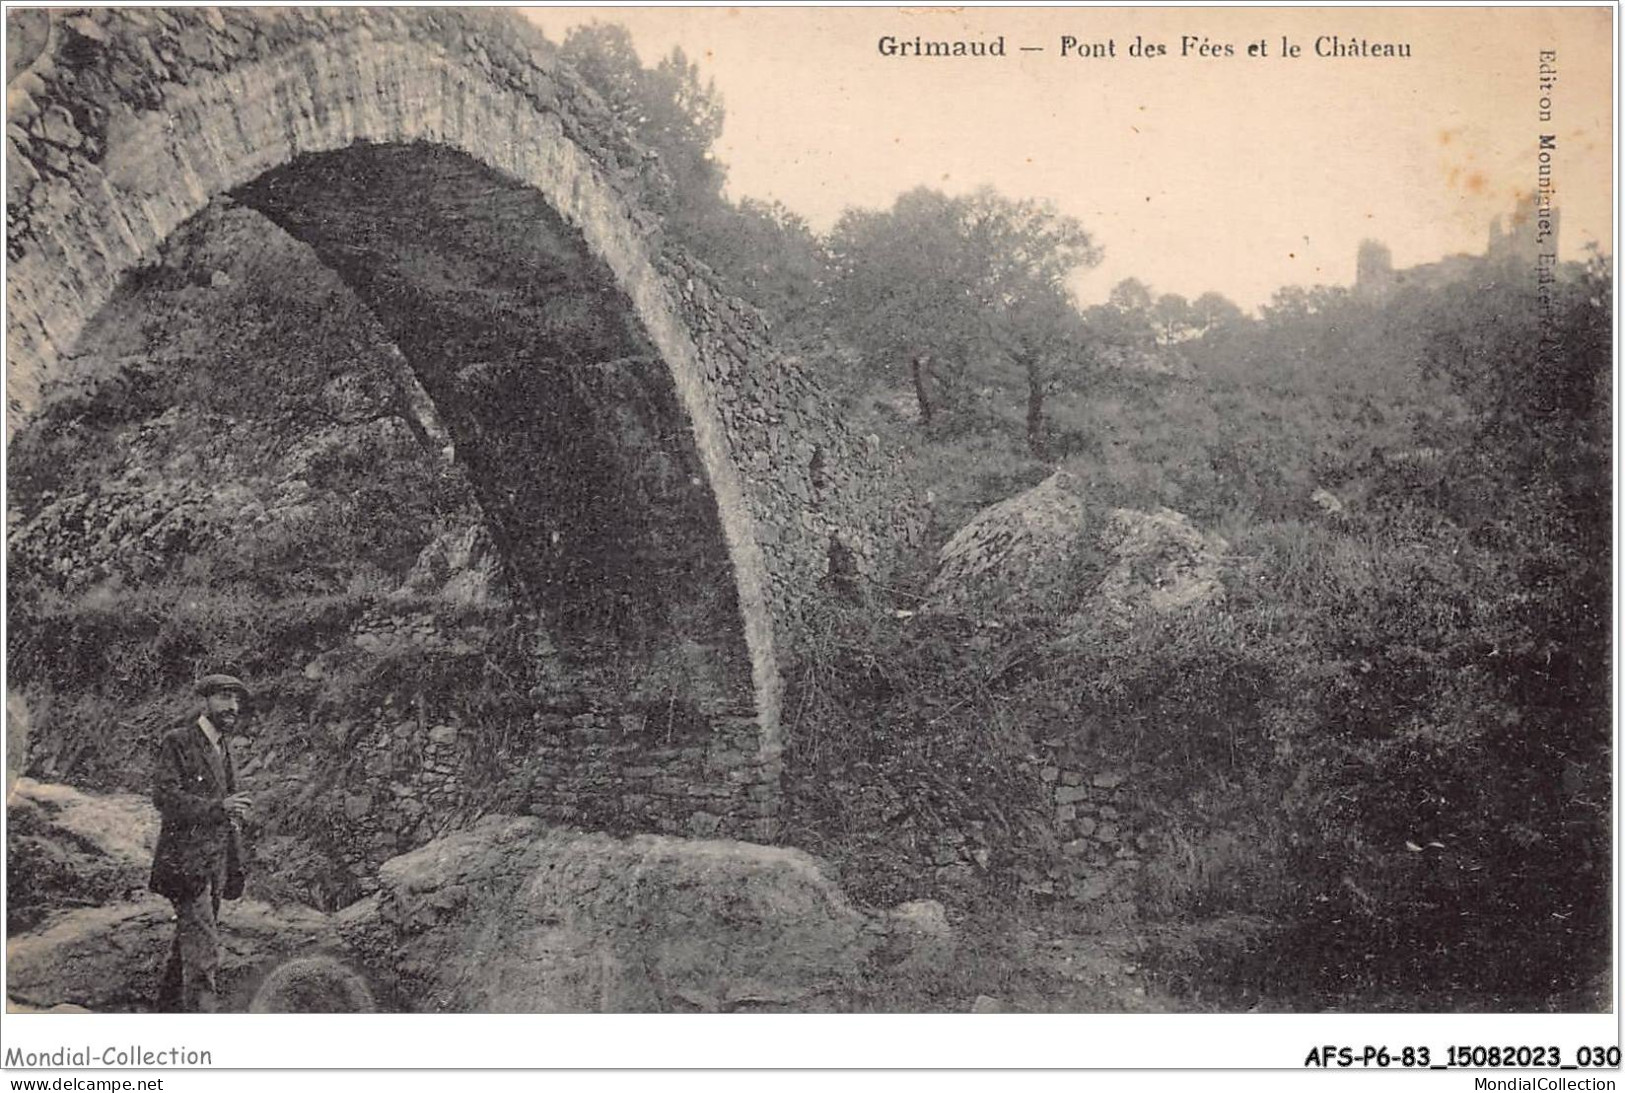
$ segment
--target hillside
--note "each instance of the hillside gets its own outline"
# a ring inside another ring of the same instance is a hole
[[[807,671],[825,767],[889,768],[889,785],[956,783],[972,802],[940,794],[923,805],[990,827],[999,806],[1041,816],[1046,802],[1027,791],[1055,746],[1133,769],[1128,822],[1151,842],[1135,887],[1138,934],[1170,981],[1211,994],[1220,983],[1307,1007],[1345,1003],[1376,1008],[1590,1008],[1600,996],[1608,883],[1608,376],[1606,271],[1568,267],[1556,324],[1538,344],[1534,293],[1485,262],[1472,281],[1381,299],[1330,295],[1313,311],[1266,316],[1177,346],[1178,366],[1156,372],[1083,362],[1049,395],[1046,457],[1032,454],[1020,389],[988,385],[924,428],[903,391],[849,380],[844,359],[828,358],[856,420],[909,446],[911,475],[933,500],[931,532],[914,578],[881,596],[893,613],[914,614],[937,567],[934,552],[976,513],[1065,470],[1089,528],[1102,528],[1112,507],[1177,509],[1224,540],[1222,602],[1200,613],[1144,616],[1126,630],[1086,607],[1108,572],[1096,544],[1051,602],[947,627],[924,619],[835,616],[828,662]],[[929,869],[879,835],[865,842],[825,824],[821,848],[892,894]],[[1036,851],[1016,867],[1029,896],[1066,885]],[[893,802],[848,829],[888,832],[920,811]],[[829,740],[855,708],[871,732],[831,760]],[[1033,836],[1008,832],[1003,847],[1019,859]]]

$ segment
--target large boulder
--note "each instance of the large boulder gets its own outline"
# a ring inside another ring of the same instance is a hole
[[[1073,476],[1059,471],[1036,486],[981,511],[939,551],[937,574],[926,595],[933,609],[974,613],[1055,609],[1077,595],[1075,571],[1080,549],[1087,541],[1087,513]]]
[[[148,798],[132,794],[91,795],[67,786],[20,778],[13,785],[7,801],[7,934],[33,928],[52,910],[88,906],[126,899],[145,891],[159,829],[159,816]]]
[[[248,1007],[250,1013],[355,1013],[374,1012],[378,1007],[364,976],[343,961],[330,956],[300,957],[279,965],[261,982]]]
[[[339,916],[346,938],[369,962],[386,964],[394,987],[418,1009],[436,1011],[527,1012],[676,1012],[828,1010],[845,1008],[863,964],[883,934],[854,909],[815,859],[797,850],[727,841],[703,841],[644,835],[627,839],[548,828],[534,818],[492,818],[383,864],[378,895]]]
[[[1222,560],[1229,547],[1221,537],[1198,530],[1184,514],[1164,507],[1148,512],[1123,508],[1091,512],[1080,495],[1078,481],[1067,472],[1058,472],[1035,487],[981,511],[940,550],[938,572],[927,594],[933,609],[989,615],[1072,610],[1065,628],[1070,632],[1090,618],[1125,623],[1144,613],[1166,614],[1222,600]]]
[[[1128,622],[1141,613],[1168,614],[1217,602],[1223,599],[1222,560],[1229,546],[1219,535],[1199,531],[1185,515],[1165,507],[1149,512],[1126,509],[1112,509],[1097,542],[1107,564],[1090,605],[1085,610],[1101,612],[1114,621]]]
[[[941,905],[922,900],[871,918],[854,909],[818,861],[798,849],[643,835],[627,839],[547,827],[538,819],[495,817],[384,863],[377,893],[332,916],[301,905],[240,900],[221,906],[221,990],[226,1010],[323,1012],[369,1010],[380,997],[389,1007],[436,1011],[553,1012],[815,1011],[848,1009],[879,974],[950,963],[955,941]],[[153,1008],[174,931],[173,907],[144,888],[157,822],[144,798],[91,796],[65,787],[22,781],[12,803],[41,845],[67,856],[66,887],[35,903],[36,918],[7,940],[8,1005],[19,1010],[145,1011]]]
[[[76,1005],[97,1012],[138,1012],[154,1007],[174,933],[174,910],[168,900],[149,894],[137,899],[55,914],[34,930],[7,939],[7,993],[10,1004],[37,1009]],[[245,1011],[257,985],[284,962],[324,951],[339,952],[343,944],[330,916],[295,904],[278,907],[247,900],[222,904],[220,988],[224,1010]]]

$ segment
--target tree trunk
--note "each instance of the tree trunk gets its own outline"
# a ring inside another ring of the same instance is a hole
[[[911,374],[921,415],[922,424],[927,426],[931,425],[933,412],[926,385],[926,371],[931,360],[927,353],[910,358]]]
[[[1043,405],[1046,381],[1043,371],[1035,362],[1029,362],[1027,367],[1028,387],[1027,420],[1027,437],[1031,453],[1037,458],[1041,459],[1045,458],[1043,434],[1044,430]]]

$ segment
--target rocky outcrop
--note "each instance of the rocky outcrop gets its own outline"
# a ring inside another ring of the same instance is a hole
[[[85,1008],[99,1012],[150,1009],[154,1004],[175,928],[172,904],[146,890],[160,820],[149,799],[133,794],[100,795],[25,778],[17,780],[7,801],[7,986],[9,1003],[35,1009]],[[286,959],[341,947],[330,916],[296,904],[272,905],[250,899],[222,904],[222,993],[230,1009],[245,1009],[252,986]]]
[[[7,992],[10,1003],[41,1009],[75,1004],[96,1012],[146,1011],[154,1007],[174,931],[174,909],[167,899],[148,894],[137,899],[55,914],[34,930],[7,938]],[[239,1012],[247,1008],[256,985],[285,961],[323,951],[338,951],[342,944],[330,916],[294,904],[280,907],[246,900],[222,904],[220,989],[223,1010]]]
[[[7,799],[7,934],[34,927],[52,911],[127,899],[145,892],[159,825],[157,812],[148,799],[132,794],[93,796],[69,787],[20,778]]]
[[[874,976],[910,975],[952,961],[958,941],[941,904],[923,899],[873,917],[854,909],[819,861],[800,851],[727,841],[638,836],[628,839],[548,827],[538,818],[494,817],[383,863],[379,891],[333,915],[296,904],[241,900],[221,905],[223,1007],[234,1012],[366,1012],[380,1008],[454,1012],[619,1012],[820,1011],[848,1009]],[[7,942],[8,1005],[23,1010],[147,1011],[154,1007],[175,928],[170,902],[143,890],[157,820],[144,800],[94,796],[23,780],[11,810],[43,844],[72,846],[70,893],[28,903],[35,913]],[[26,878],[38,859],[21,859]]]
[[[340,915],[341,928],[354,949],[394,976],[396,989],[416,1008],[435,1011],[526,1012],[664,1012],[841,1009],[884,932],[852,907],[815,859],[799,851],[718,840],[694,841],[648,835],[626,839],[546,828],[534,818],[493,818],[385,863],[378,896]],[[922,932],[940,935],[928,922]]]
[[[450,606],[483,607],[500,593],[496,586],[500,580],[501,564],[490,536],[482,525],[444,531],[423,549],[404,582],[404,588],[412,593],[434,595]]]
[[[1076,595],[1075,563],[1087,533],[1086,510],[1074,477],[1059,471],[1035,487],[981,511],[939,551],[937,575],[928,591],[929,603],[937,609],[973,613],[1054,609]]]

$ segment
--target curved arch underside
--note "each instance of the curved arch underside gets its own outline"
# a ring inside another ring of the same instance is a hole
[[[667,370],[609,273],[537,192],[446,148],[422,145],[367,145],[299,158],[232,194],[305,244],[355,292],[401,351],[455,443],[513,583],[570,649],[606,645],[626,659],[649,659],[678,644],[706,663],[691,667],[716,715],[750,716],[750,673],[726,546],[706,476]]]

